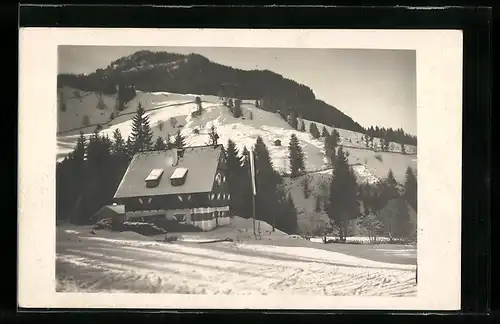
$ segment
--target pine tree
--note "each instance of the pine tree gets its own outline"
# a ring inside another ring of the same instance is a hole
[[[417,201],[417,179],[411,167],[408,167],[406,171],[406,175],[404,187],[404,196],[406,200],[412,208],[416,211],[418,206]]]
[[[281,179],[279,177],[273,168],[273,164],[267,147],[263,141],[262,137],[259,136],[254,147],[255,169],[256,194],[256,217],[269,223],[273,218],[273,213],[277,212],[278,205],[277,194],[277,187]]]
[[[113,167],[111,157],[111,148],[110,143],[105,136],[100,136],[96,130],[89,138],[87,150],[87,158],[85,172],[85,178],[83,190],[83,200],[84,202],[81,206],[81,212],[79,222],[85,225],[90,220],[90,216],[96,212],[102,205],[106,204],[108,199],[112,198],[112,194],[109,193],[113,184],[112,178],[113,172]]]
[[[167,134],[165,140],[165,149],[168,150],[172,149],[174,145],[173,144],[171,141],[171,139],[170,134]]]
[[[185,145],[185,140],[180,131],[179,129],[176,134],[176,136],[174,140],[174,147],[180,149],[184,148],[186,144]]]
[[[71,155],[71,159],[78,161],[81,163],[83,163],[86,156],[87,148],[87,141],[85,137],[83,132],[81,131],[74,150],[72,154]]]
[[[330,135],[324,139],[325,154],[329,165],[333,167],[335,163],[336,151],[339,141],[339,136],[337,131],[335,130],[334,129]]]
[[[277,212],[277,216],[274,223],[276,228],[288,234],[293,234],[297,233],[298,228],[297,213],[296,207],[290,194],[286,194],[279,190],[277,195],[278,197],[279,211]]]
[[[387,176],[384,180],[384,194],[386,201],[397,198],[400,196],[398,188],[398,184],[391,169],[390,169]]]
[[[128,158],[130,159],[134,156],[135,152],[134,142],[133,141],[130,135],[127,139],[126,144],[126,150]]]
[[[312,122],[310,125],[310,132],[314,139],[315,137],[315,139],[319,138],[319,131],[316,124]]]
[[[238,196],[240,192],[239,188],[240,178],[242,175],[242,167],[238,157],[238,152],[235,144],[230,138],[227,143],[225,151],[226,157],[226,161],[228,181],[228,191],[231,197],[230,204],[231,209],[233,213],[240,211],[239,207],[237,203],[242,200]]]
[[[238,118],[242,116],[242,112],[241,103],[242,103],[240,99],[235,99],[234,103],[233,112],[233,116],[236,118]]]
[[[305,124],[301,118],[298,123],[298,128],[301,132],[305,132],[306,131]]]
[[[244,146],[244,147],[241,154],[240,162],[242,167],[250,166],[249,165],[249,152],[246,146]]]
[[[165,150],[166,146],[164,140],[161,136],[158,136],[154,145],[154,150]]]
[[[248,148],[244,147],[241,154],[239,158],[241,165],[239,178],[239,192],[236,197],[237,201],[238,211],[240,215],[245,218],[250,218],[252,215],[252,187],[250,175],[250,168],[249,153]]]
[[[342,148],[340,146],[335,163],[330,188],[330,195],[327,208],[327,213],[329,217],[339,228],[339,237],[342,242],[345,242],[346,235],[347,233],[348,221],[355,218],[359,215],[358,191],[356,178],[352,170],[349,166]]]
[[[325,138],[326,138],[331,135],[329,133],[325,126],[323,126],[322,130],[322,134],[321,136]]]
[[[214,125],[213,124],[210,128],[209,134],[209,141],[207,144],[207,145],[216,146],[218,143],[219,135],[218,135]]]
[[[145,111],[141,103],[139,103],[137,108],[136,113],[132,121],[132,134],[131,132],[134,153],[149,150],[152,146],[152,136],[153,136],[149,121],[149,117],[145,115]]]
[[[200,113],[202,112],[202,101],[200,97],[198,95],[195,99],[195,102],[197,106],[197,112]]]
[[[305,170],[304,155],[298,139],[295,134],[292,134],[290,138],[289,149],[289,160],[291,171],[291,177],[294,178],[302,174]]]
[[[125,156],[126,156],[126,144],[123,138],[119,128],[117,128],[113,133],[113,140],[112,151],[113,155],[118,156],[118,155]]]
[[[404,143],[402,143],[401,146],[401,150],[402,154],[406,154],[406,149]]]

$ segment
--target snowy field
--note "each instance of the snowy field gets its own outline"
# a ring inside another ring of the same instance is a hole
[[[343,296],[355,295],[374,296],[412,296],[416,295],[415,264],[381,262],[345,253],[345,249],[367,249],[362,245],[354,245],[347,247],[334,244],[321,244],[304,241],[304,246],[296,239],[288,239],[295,246],[287,246],[278,242],[253,242],[201,244],[181,242],[167,244],[139,239],[141,235],[130,233],[104,235],[99,231],[97,235],[80,234],[78,230],[64,230],[58,227],[56,253],[57,291],[74,292],[144,292],[198,294],[236,294],[247,295],[292,294]],[[371,255],[387,256],[395,251],[391,246],[373,248]],[[334,249],[339,246],[339,251],[314,248],[315,244]]]
[[[76,98],[74,94],[75,89],[65,87],[60,89],[59,102],[65,101],[66,111],[58,113],[57,159],[61,161],[74,147],[81,130],[87,135],[93,132],[96,126],[91,126],[81,129],[83,116],[87,116],[91,125],[103,123],[103,133],[111,137],[115,129],[119,129],[125,139],[131,132],[132,119],[138,104],[141,103],[149,115],[154,140],[159,136],[165,137],[174,135],[179,129],[186,140],[187,145],[205,145],[209,139],[208,132],[211,126],[215,126],[220,137],[219,142],[226,145],[228,139],[232,139],[240,150],[245,146],[249,148],[253,146],[258,136],[262,137],[268,148],[275,168],[280,171],[288,171],[288,146],[291,133],[296,134],[302,147],[306,160],[307,170],[320,170],[326,167],[323,138],[314,139],[309,132],[310,121],[304,120],[307,132],[301,132],[294,129],[278,114],[256,108],[254,102],[243,101],[242,105],[243,117],[234,118],[227,107],[223,106],[216,96],[200,96],[203,102],[204,113],[200,116],[193,119],[190,114],[196,107],[195,101],[196,95],[160,92],[156,93],[139,93],[122,112],[115,112],[116,97],[83,92]],[[391,144],[391,152],[376,152],[364,148],[361,133],[341,129],[337,129],[341,137],[341,143],[350,154],[349,162],[356,165],[355,171],[360,179],[372,182],[379,178],[386,176],[388,171],[392,169],[398,181],[403,182],[407,165],[416,168],[416,155],[399,155],[400,147],[396,142]],[[407,152],[415,152],[415,147],[407,146]],[[281,140],[281,146],[273,146],[276,139]],[[320,132],[325,125],[316,123]],[[100,96],[105,104],[98,105]],[[333,130],[331,126],[326,126],[329,132]],[[379,139],[375,139],[373,143],[378,144]],[[115,118],[110,120],[111,112]],[[195,128],[200,132],[195,135]]]

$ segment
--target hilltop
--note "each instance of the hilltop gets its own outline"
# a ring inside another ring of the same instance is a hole
[[[166,92],[184,94],[193,94],[230,97],[253,101],[262,100],[262,110],[274,112],[279,111],[284,114],[292,110],[305,119],[320,122],[331,126],[354,131],[363,132],[363,127],[338,109],[318,99],[310,88],[268,70],[253,70],[249,71],[237,69],[213,62],[198,54],[185,55],[163,52],[139,51],[131,55],[113,61],[106,67],[89,74],[74,75],[70,74],[58,74],[58,88],[71,87],[87,92],[94,92],[103,96],[105,101],[111,95],[117,95],[118,99],[117,107],[124,108],[124,103],[134,97],[134,90],[142,92]],[[133,85],[132,93],[128,90]]]

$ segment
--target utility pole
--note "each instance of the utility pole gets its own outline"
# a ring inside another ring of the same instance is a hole
[[[253,216],[253,228],[254,238],[256,238],[256,234],[255,219],[255,198],[256,194],[255,177],[255,172],[254,155],[253,148],[251,148],[250,152],[249,150],[250,164],[251,179],[252,185],[252,198],[253,212],[252,210]]]

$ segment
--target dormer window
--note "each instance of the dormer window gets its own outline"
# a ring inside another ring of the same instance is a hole
[[[187,168],[176,168],[170,178],[172,186],[180,186],[184,184],[187,176],[188,170]]]
[[[160,181],[163,174],[163,169],[153,169],[150,173],[145,179],[146,187],[151,188],[156,187],[158,186]]]

